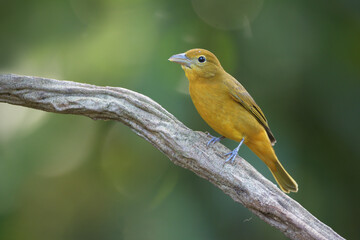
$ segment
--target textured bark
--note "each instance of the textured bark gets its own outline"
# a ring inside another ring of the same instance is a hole
[[[112,120],[118,121],[130,127],[135,133],[144,138],[162,152],[175,164],[190,170],[213,184],[227,194],[235,201],[242,204],[270,225],[276,227],[291,239],[344,239],[334,231],[316,218],[298,203],[282,192],[272,183],[266,179],[247,162],[238,155],[235,165],[224,164],[224,154],[230,150],[218,143],[210,147],[206,147],[206,143],[210,139],[205,133],[192,131],[183,124],[158,104],[146,96],[126,89],[113,87],[103,87],[67,81],[62,81],[37,77],[13,75],[0,75],[0,102],[8,103],[55,113],[72,114],[87,116],[93,119]]]

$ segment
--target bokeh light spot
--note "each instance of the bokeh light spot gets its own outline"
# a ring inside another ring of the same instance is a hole
[[[242,29],[248,27],[249,23],[255,19],[258,15],[263,5],[263,0],[241,0],[237,1],[227,0],[222,1],[216,0],[192,0],[193,8],[200,18],[205,22],[213,27],[225,30],[235,30]]]

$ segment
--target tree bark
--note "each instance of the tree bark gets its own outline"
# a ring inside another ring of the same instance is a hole
[[[230,151],[226,147],[218,143],[210,147],[205,146],[209,138],[205,133],[192,131],[153,100],[139,93],[122,88],[112,87],[103,87],[86,84],[37,77],[14,75],[0,75],[0,102],[12,104],[57,113],[82,115],[95,119],[118,121],[130,127],[135,133],[144,138],[163,153],[175,164],[190,170],[213,184],[231,197],[234,201],[239,202],[270,225],[276,227],[291,239],[343,239],[342,237],[316,218],[299,204],[281,191],[271,182],[266,179],[241,157],[236,156],[236,165],[224,164],[224,154]]]

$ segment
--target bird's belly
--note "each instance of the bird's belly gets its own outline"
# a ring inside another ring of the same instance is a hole
[[[220,134],[225,137],[236,141],[240,141],[244,136],[247,141],[247,136],[252,136],[262,130],[262,127],[252,115],[238,103],[233,100],[230,96],[223,94],[208,94],[191,94],[192,99],[195,106],[197,110],[201,116],[207,123],[213,129]]]

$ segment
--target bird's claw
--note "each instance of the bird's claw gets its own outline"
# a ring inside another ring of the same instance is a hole
[[[227,162],[231,162],[229,163],[233,164],[236,157],[238,153],[237,149],[233,149],[235,150],[228,152],[230,153],[225,154],[225,156],[231,155],[225,160],[225,164]]]
[[[211,140],[208,141],[206,145],[208,146],[212,144],[216,144],[214,143],[218,142],[223,139],[222,135],[221,137],[215,137],[209,134],[208,135],[212,137]]]
[[[244,141],[244,138],[242,138],[242,139],[237,147],[232,151],[224,155],[226,156],[230,155],[225,161],[225,163],[230,161],[231,163],[232,164],[233,164],[236,157],[238,153],[240,148]]]

